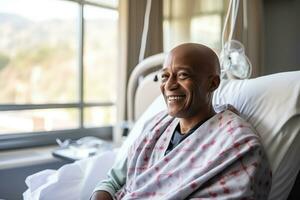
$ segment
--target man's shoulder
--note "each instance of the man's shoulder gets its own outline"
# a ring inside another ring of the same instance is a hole
[[[250,123],[244,118],[239,114],[234,112],[230,110],[224,110],[226,111],[222,111],[223,116],[226,122],[227,120],[227,123],[233,123],[237,125],[243,125],[253,128],[252,124]]]
[[[251,123],[250,123],[238,114],[229,110],[226,110],[221,113],[221,117],[223,121],[221,122],[223,126],[222,127],[228,131],[232,131],[236,137],[243,137],[247,135],[252,136],[250,135],[255,135],[258,140],[259,136],[259,135],[256,130],[252,125]]]

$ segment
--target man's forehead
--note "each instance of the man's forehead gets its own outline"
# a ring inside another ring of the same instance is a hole
[[[188,65],[171,65],[173,66],[169,65],[164,65],[164,67],[160,70],[163,72],[172,70],[170,71],[177,71],[181,70],[188,71],[194,71],[193,67],[192,67]]]
[[[186,43],[188,44],[183,44],[178,46],[173,49],[169,53],[166,57],[163,67],[164,68],[169,68],[167,67],[173,68],[179,66],[186,66],[190,67],[192,71],[199,72],[216,73],[218,74],[220,70],[219,69],[219,61],[217,55],[209,48],[203,45],[190,43]]]
[[[163,66],[163,70],[167,70],[169,68],[183,69],[190,70],[194,70],[194,68],[198,68],[202,66],[199,66],[200,62],[196,60],[200,58],[192,57],[187,55],[177,54],[172,52],[168,54],[166,58]]]

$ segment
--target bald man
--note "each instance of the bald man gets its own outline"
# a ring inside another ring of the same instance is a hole
[[[164,200],[203,199],[267,199],[271,184],[271,171],[264,150],[254,129],[245,121],[233,112],[226,110],[216,113],[212,104],[212,95],[219,85],[220,81],[220,67],[217,55],[209,48],[200,44],[188,43],[176,47],[168,54],[159,77],[161,84],[160,88],[167,105],[167,111],[160,113],[147,123],[143,131],[130,148],[126,158],[114,165],[115,167],[110,170],[107,180],[101,181],[95,189],[91,199],[95,200],[118,199],[160,199]]]

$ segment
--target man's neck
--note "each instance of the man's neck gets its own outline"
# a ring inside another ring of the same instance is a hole
[[[216,114],[213,108],[211,108],[206,112],[199,114],[189,118],[180,118],[180,130],[181,134],[185,134],[189,132],[194,126],[200,123],[203,123],[209,119]]]

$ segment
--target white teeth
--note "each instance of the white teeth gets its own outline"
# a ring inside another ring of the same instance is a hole
[[[181,100],[185,97],[183,96],[169,96],[168,99],[170,101]]]

